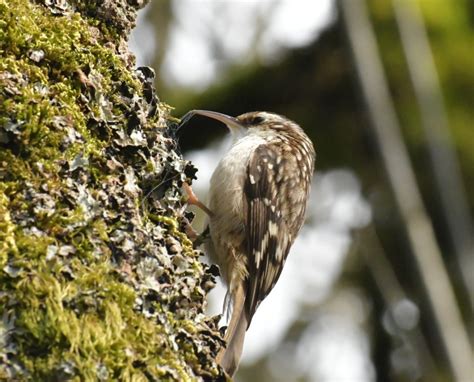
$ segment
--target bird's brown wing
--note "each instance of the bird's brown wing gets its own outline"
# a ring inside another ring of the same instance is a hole
[[[270,292],[279,278],[286,258],[293,240],[285,216],[282,215],[281,201],[286,197],[280,193],[288,192],[283,185],[284,180],[279,172],[284,164],[277,147],[273,145],[261,145],[255,151],[250,158],[247,170],[247,174],[244,186],[244,218],[246,222],[245,231],[246,239],[247,269],[249,273],[246,282],[246,296],[245,307],[249,326],[254,313],[259,304]]]

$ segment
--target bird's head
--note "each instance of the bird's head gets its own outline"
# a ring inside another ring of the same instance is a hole
[[[278,132],[291,131],[300,132],[301,128],[297,124],[283,116],[273,113],[260,111],[248,112],[235,117],[213,111],[201,110],[192,110],[185,115],[182,119],[182,123],[186,123],[193,115],[202,115],[219,121],[225,124],[233,134],[233,135],[238,136],[246,135],[248,133],[261,133],[267,131],[274,131]]]

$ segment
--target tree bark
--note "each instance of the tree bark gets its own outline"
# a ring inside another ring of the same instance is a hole
[[[188,221],[180,189],[182,182],[193,177],[195,169],[178,154],[173,136],[174,123],[167,105],[159,102],[152,85],[153,71],[148,68],[133,69],[134,59],[127,49],[126,40],[142,2],[137,0],[108,1],[0,0],[0,315],[0,380],[217,380],[224,378],[214,359],[223,342],[217,328],[217,317],[209,318],[203,314],[206,294],[214,285],[213,271],[199,261],[199,255],[184,232]]]

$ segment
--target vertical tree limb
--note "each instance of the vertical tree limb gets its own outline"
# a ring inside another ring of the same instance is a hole
[[[457,256],[460,273],[470,298],[471,306],[474,302],[474,278],[472,274],[474,270],[474,232],[465,190],[463,184],[459,164],[451,140],[448,121],[437,76],[437,73],[429,42],[417,1],[393,0],[396,19],[400,33],[402,44],[408,64],[408,68],[421,114],[422,125],[430,154],[433,171],[440,198],[442,211],[446,219],[450,237]]]
[[[375,36],[368,16],[365,2],[361,0],[341,0],[339,4],[353,56],[355,65],[367,107],[372,126],[379,145],[381,156],[402,218],[404,222],[413,254],[417,263],[421,282],[426,289],[433,312],[433,317],[439,329],[441,338],[446,350],[448,361],[456,380],[463,381],[472,378],[472,354],[466,331],[464,327],[454,293],[448,277],[430,220],[425,210],[406,148],[404,144],[395,110],[390,96],[381,61],[379,57]]]

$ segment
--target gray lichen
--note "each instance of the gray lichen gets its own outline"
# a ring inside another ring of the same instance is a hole
[[[132,71],[133,60],[126,49],[125,37],[133,24],[139,2],[91,2],[41,1],[35,4],[25,0],[0,0],[0,376],[4,380],[216,380],[224,378],[214,359],[223,342],[217,328],[217,317],[209,318],[203,314],[206,293],[214,286],[213,274],[199,260],[199,255],[184,232],[188,220],[180,190],[181,182],[194,176],[195,169],[178,154],[172,132],[174,123],[165,104],[159,102],[152,86],[152,71],[147,68]],[[116,8],[104,18],[104,6]]]

